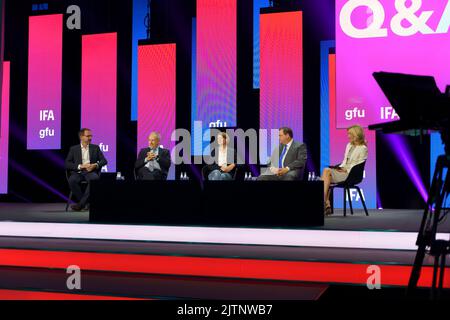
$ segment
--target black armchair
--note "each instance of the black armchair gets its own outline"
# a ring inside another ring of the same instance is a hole
[[[343,190],[344,216],[346,216],[347,211],[346,204],[347,206],[346,195],[348,196],[349,204],[352,216],[354,214],[350,191],[352,188],[357,190],[364,208],[366,216],[370,216],[369,215],[365,202],[365,201],[360,188],[358,185],[363,181],[364,177],[364,172],[366,161],[360,164],[353,167],[349,174],[347,178],[344,182],[330,186],[331,198],[331,209],[334,214],[334,188],[342,188]]]

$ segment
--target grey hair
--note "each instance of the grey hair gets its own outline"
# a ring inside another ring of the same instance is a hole
[[[161,137],[160,133],[156,132],[151,132],[151,135],[150,133],[149,137],[153,135],[157,137],[158,141],[162,140],[161,139]]]

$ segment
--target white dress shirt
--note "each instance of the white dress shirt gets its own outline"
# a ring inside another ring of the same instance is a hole
[[[85,148],[82,144],[81,146],[82,160],[82,164],[90,164],[89,145],[88,144]]]
[[[85,148],[81,143],[81,147],[82,163],[83,165],[92,163],[90,161],[89,149],[89,145],[88,144]],[[81,170],[81,165],[78,165],[78,170]]]
[[[221,167],[228,164],[227,161],[227,149],[226,147],[224,151],[222,148],[219,148],[218,164],[220,168]]]

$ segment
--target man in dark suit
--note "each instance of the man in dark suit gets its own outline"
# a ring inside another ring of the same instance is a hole
[[[260,181],[279,181],[302,180],[307,159],[307,149],[306,144],[294,141],[293,137],[294,137],[292,129],[284,127],[279,130],[279,135],[280,145],[278,149],[274,151],[267,169],[258,179]]]
[[[170,151],[160,147],[160,134],[155,132],[150,134],[148,139],[149,147],[141,150],[139,154],[135,166],[136,171],[137,169],[137,178],[140,180],[167,180],[168,173],[171,165]]]
[[[103,166],[107,165],[107,161],[104,156],[98,145],[91,144],[92,138],[92,133],[90,129],[84,128],[79,131],[80,144],[71,147],[68,155],[65,161],[66,170],[70,170],[69,185],[74,196],[79,202],[71,207],[75,211],[80,211],[87,208],[90,194],[90,182],[99,179],[99,174]],[[87,181],[88,185],[84,193],[83,192],[81,186],[81,181]]]

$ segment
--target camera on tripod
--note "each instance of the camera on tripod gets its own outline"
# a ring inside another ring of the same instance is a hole
[[[434,265],[431,299],[439,298],[443,288],[444,275],[446,264],[446,257],[450,252],[450,241],[437,239],[438,225],[448,213],[449,209],[444,207],[450,191],[450,144],[450,86],[447,86],[445,93],[441,92],[437,86],[434,77],[379,72],[374,73],[374,77],[393,107],[400,117],[400,121],[368,126],[372,130],[378,130],[384,133],[398,133],[407,134],[411,133],[423,135],[434,131],[440,133],[446,153],[438,158],[427,202],[416,243],[418,247],[408,287],[408,294],[415,293],[420,277],[424,259],[427,253],[434,257],[435,261]]]

